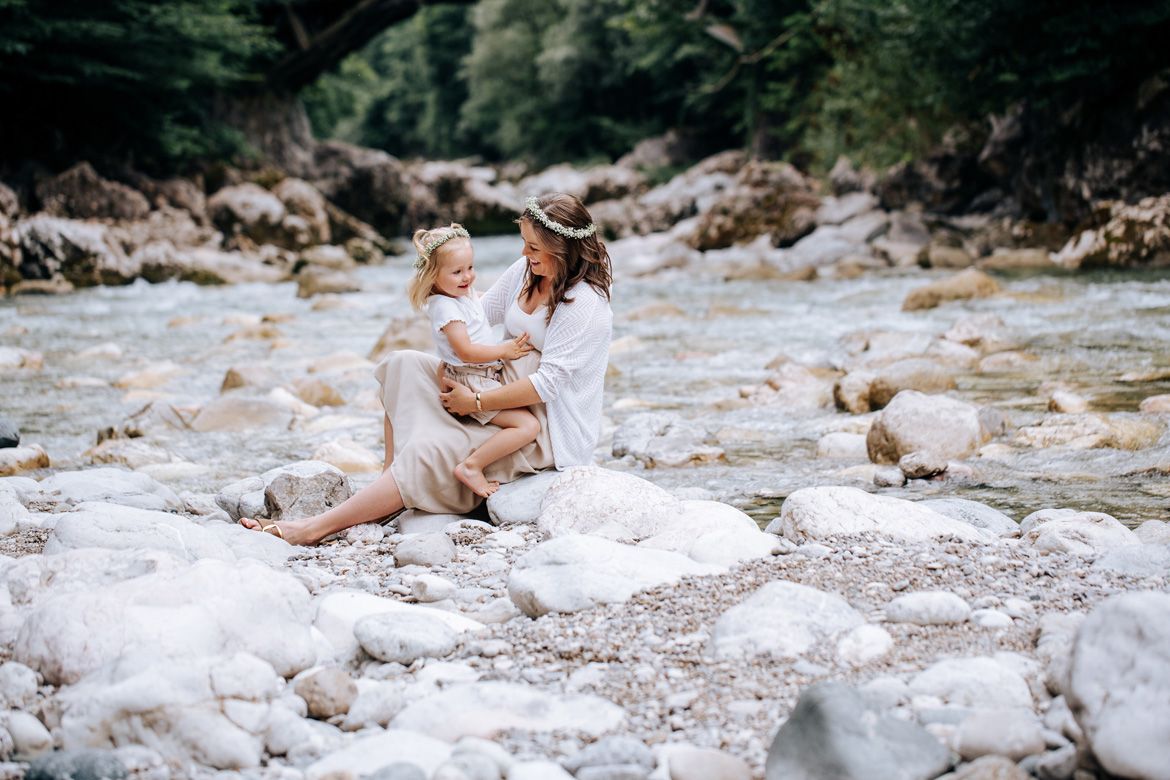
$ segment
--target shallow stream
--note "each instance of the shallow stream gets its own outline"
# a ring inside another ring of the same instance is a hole
[[[1061,381],[1089,400],[1092,411],[1136,412],[1142,398],[1170,392],[1170,274],[1126,273],[1000,277],[1004,292],[990,299],[946,304],[930,311],[905,313],[899,309],[907,291],[935,277],[918,269],[870,275],[852,280],[726,282],[698,267],[640,279],[620,278],[614,290],[616,340],[605,400],[609,423],[648,410],[666,410],[703,423],[727,455],[722,461],[671,468],[644,468],[617,462],[668,488],[699,487],[765,521],[774,517],[785,494],[813,484],[873,485],[858,461],[816,459],[816,441],[827,431],[850,429],[844,412],[743,403],[739,388],[762,383],[772,372],[764,366],[780,354],[806,365],[840,365],[847,355],[843,338],[859,331],[903,332],[907,340],[938,335],[972,312],[990,312],[1003,319],[1012,348],[1036,356],[1011,370],[960,374],[956,396],[1003,410],[1013,427],[1031,424],[1043,417],[1048,398],[1038,391],[1044,381]],[[44,369],[0,375],[0,410],[20,427],[26,442],[42,445],[58,469],[83,468],[100,429],[115,425],[153,399],[192,409],[217,396],[226,370],[233,366],[266,367],[279,384],[304,375],[315,362],[345,353],[366,357],[391,319],[409,315],[403,289],[411,271],[407,261],[393,258],[386,265],[361,269],[364,291],[335,298],[298,300],[294,283],[204,287],[181,283],[91,289],[60,297],[0,299],[0,343],[43,354]],[[974,474],[962,480],[919,482],[886,492],[899,496],[954,495],[980,500],[1019,519],[1038,508],[1064,506],[1108,512],[1131,525],[1143,519],[1170,519],[1170,433],[1137,453],[1107,449],[1014,449],[991,458],[971,458]],[[310,455],[324,441],[344,436],[381,453],[380,414],[368,365],[329,374],[317,366],[348,400],[289,431],[260,428],[241,433],[174,432],[148,440],[194,466],[172,468],[165,479],[177,490],[213,492],[228,482]],[[520,252],[516,237],[476,239],[481,290]],[[174,363],[166,380],[153,388],[114,387],[127,373]],[[656,303],[674,304],[684,316],[628,316]],[[1126,374],[1146,374],[1142,381],[1121,381]]]

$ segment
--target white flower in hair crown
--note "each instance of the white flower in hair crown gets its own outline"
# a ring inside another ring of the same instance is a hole
[[[540,207],[537,198],[531,197],[526,202],[527,210],[545,227],[562,236],[575,239],[583,239],[593,235],[596,231],[596,226],[592,223],[582,228],[570,228],[550,218]]]
[[[469,233],[465,228],[452,228],[448,233],[424,246],[422,253],[418,255],[414,264],[415,269],[420,269],[424,267],[435,250],[448,241],[457,238],[471,238]]]

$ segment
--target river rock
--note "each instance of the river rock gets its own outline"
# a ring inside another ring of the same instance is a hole
[[[1110,205],[1111,213],[1109,221],[1099,228],[1086,230],[1071,238],[1052,258],[1055,263],[1066,268],[1133,267],[1147,265],[1165,265],[1165,256],[1170,247],[1170,195],[1143,198],[1137,204],[1127,204],[1120,200]]]
[[[274,521],[285,519],[297,519],[319,514],[345,501],[352,494],[348,479],[341,470],[325,462],[311,460],[297,462],[269,470],[259,477],[247,478],[226,486],[215,496],[215,501],[236,522],[242,517],[265,518]]]
[[[364,617],[355,623],[354,634],[362,648],[371,656],[383,662],[395,662],[409,665],[419,658],[436,658],[445,656],[455,649],[459,633],[440,619],[423,613],[383,613]]]
[[[316,600],[313,625],[331,644],[339,661],[356,654],[360,646],[355,636],[355,626],[361,620],[370,616],[388,613],[396,616],[409,615],[421,615],[441,622],[456,632],[475,630],[483,627],[479,622],[455,613],[430,607],[410,604],[360,591],[348,590],[334,590]]]
[[[0,707],[6,710],[28,709],[36,699],[38,684],[36,672],[23,664],[12,661],[7,661],[0,665]]]
[[[917,358],[896,361],[879,369],[870,384],[868,394],[870,408],[875,410],[885,407],[902,390],[915,390],[925,393],[939,393],[956,388],[954,374],[950,369],[933,360]]]
[[[297,298],[307,298],[324,294],[338,294],[356,292],[360,292],[362,288],[360,280],[355,276],[347,272],[323,268],[308,267],[297,275]]]
[[[723,449],[712,445],[710,433],[700,425],[669,413],[654,412],[633,415],[621,423],[613,434],[612,452],[615,457],[631,456],[647,467],[664,466],[677,466],[723,459]]]
[[[1077,414],[1087,412],[1089,404],[1086,399],[1070,391],[1062,389],[1055,389],[1048,399],[1048,411],[1065,414]]]
[[[428,777],[451,756],[451,744],[415,730],[389,729],[363,737],[338,750],[331,752],[305,769],[305,779],[310,780],[328,780],[341,777],[349,778],[370,777],[379,769],[397,763],[413,764],[423,773],[423,777]],[[406,780],[411,775],[405,774],[399,780]]]
[[[502,484],[499,489],[488,498],[486,503],[489,515],[493,523],[502,527],[519,524],[535,523],[539,517],[546,492],[551,485],[559,479],[561,473],[551,470],[523,476],[509,483]]]
[[[191,422],[191,428],[199,432],[222,431],[240,432],[262,427],[286,429],[291,425],[294,416],[287,406],[265,397],[247,397],[233,394],[214,399],[204,406]]]
[[[20,443],[20,433],[18,428],[14,422],[5,416],[0,415],[0,449],[13,448],[18,447]]]
[[[916,451],[902,455],[898,462],[898,467],[906,479],[926,479],[940,475],[948,470],[949,464],[945,457],[929,451]]]
[[[985,441],[977,409],[972,405],[944,396],[924,394],[914,390],[904,390],[897,394],[889,404],[875,419],[867,435],[867,443],[870,459],[877,464],[895,464],[905,454],[922,451],[947,459],[960,459],[974,452]]]
[[[382,456],[356,443],[352,439],[344,438],[326,442],[320,446],[313,452],[312,459],[330,464],[347,474],[368,473],[380,473],[383,469],[383,461]]]
[[[898,596],[886,606],[885,613],[887,621],[894,623],[909,623],[917,625],[946,625],[966,622],[971,614],[971,607],[962,599],[953,593],[946,591],[922,591]]]
[[[1061,446],[1077,449],[1108,448],[1127,450],[1138,450],[1154,446],[1165,430],[1165,425],[1159,420],[1144,419],[1135,415],[1086,413],[1082,414],[1063,414],[1046,416],[1038,425],[1020,428],[1014,436],[1013,444],[1040,449]]]
[[[994,250],[991,255],[981,258],[977,262],[977,266],[982,270],[989,271],[1052,270],[1056,267],[1048,250],[1037,248],[1005,248],[1001,247]]]
[[[449,563],[456,558],[456,549],[454,544],[446,534],[441,532],[419,534],[411,536],[398,544],[394,551],[395,559],[399,566],[411,565],[426,566],[435,566]]]
[[[725,612],[715,623],[710,640],[710,653],[717,658],[739,658],[761,656],[776,658],[797,658],[817,643],[863,624],[865,619],[840,596],[791,582],[772,582],[763,586],[741,603]]]
[[[818,225],[838,225],[858,215],[874,210],[878,206],[877,199],[871,194],[867,192],[852,192],[842,195],[829,196],[822,199],[820,204],[815,213],[815,218]]]
[[[978,502],[959,498],[944,498],[942,499],[929,499],[918,502],[919,506],[927,508],[951,518],[988,531],[997,536],[1004,537],[1020,536],[1020,527],[1015,521],[1001,512]]]
[[[20,273],[27,279],[51,279],[59,276],[78,286],[127,284],[138,276],[140,269],[126,254],[112,229],[108,225],[64,219],[41,213],[19,222],[12,233],[21,251]]]
[[[1023,540],[1041,550],[1079,555],[1095,555],[1113,548],[1141,543],[1134,533],[1110,515],[1097,512],[1081,512],[1064,508],[1063,510],[1043,510],[1030,514],[1021,521]]]
[[[21,628],[12,652],[15,659],[40,672],[50,685],[71,684],[122,655],[131,647],[160,659],[190,658],[225,652],[246,651],[270,663],[281,676],[290,676],[313,664],[317,653],[309,628],[309,594],[294,577],[254,561],[228,562],[204,559],[184,569],[164,571],[83,591],[53,596],[33,608]]]
[[[855,488],[835,486],[801,488],[789,495],[782,506],[781,513],[765,530],[795,542],[799,542],[870,533],[901,541],[921,541],[952,537],[973,542],[986,542],[992,538],[989,533],[914,503],[891,497],[872,495]]]
[[[968,657],[939,660],[910,680],[911,692],[938,697],[947,705],[979,709],[994,708],[1022,708],[1031,710],[1033,706],[1032,696],[1027,683],[1017,672],[991,658],[985,657]]]
[[[224,187],[207,199],[207,211],[212,222],[229,240],[229,245],[237,243],[241,237],[255,244],[274,244],[285,248],[294,249],[319,241],[313,241],[306,222],[300,216],[291,219],[286,207],[276,195],[255,184],[243,183]]]
[[[56,523],[45,544],[45,554],[53,555],[68,550],[94,547],[108,549],[157,549],[190,561],[206,558],[228,561],[251,558],[278,565],[284,562],[291,554],[291,547],[269,534],[258,534],[233,524],[199,525],[182,516],[103,502],[83,502],[72,511],[57,515]]]
[[[731,506],[710,500],[683,500],[682,513],[660,532],[638,543],[639,547],[667,550],[681,553],[698,562],[726,566],[772,555],[778,548],[776,536],[762,532],[751,517]]]
[[[516,560],[508,580],[508,592],[513,602],[528,616],[537,617],[552,612],[577,612],[600,604],[624,602],[635,593],[660,585],[677,582],[681,576],[708,574],[724,571],[722,567],[699,563],[677,553],[629,546],[594,536],[571,534],[544,542]]]
[[[192,762],[220,769],[241,769],[259,766],[263,753],[263,742],[259,735],[265,727],[268,704],[277,694],[281,681],[268,663],[245,652],[189,658],[178,664],[166,658],[153,657],[145,650],[116,659],[81,682],[59,692],[56,699],[61,712],[60,742],[67,749],[77,749],[96,744],[131,745],[149,744],[167,760],[178,763]]]
[[[407,706],[391,721],[391,728],[408,728],[448,741],[454,741],[465,736],[475,736],[489,739],[506,730],[526,732],[576,732],[595,737],[621,726],[625,720],[625,713],[620,707],[594,695],[571,695],[559,696],[524,684],[499,681],[490,681],[451,686]]]
[[[142,193],[124,184],[102,178],[88,162],[80,162],[57,176],[39,182],[36,187],[36,193],[44,212],[53,216],[80,219],[140,220],[145,218],[150,211],[150,205]]]
[[[653,752],[639,740],[625,736],[609,736],[589,745],[564,761],[562,766],[578,778],[582,777],[582,770],[614,767],[616,772],[618,767],[628,767],[631,772],[639,772],[644,777],[656,764]]]
[[[951,764],[948,750],[924,729],[916,724],[873,710],[853,688],[839,682],[822,682],[804,689],[792,713],[776,734],[768,751],[765,772],[766,780],[818,780],[829,777],[845,780],[869,780],[873,778],[901,778],[905,780],[931,780],[945,771]]]
[[[1163,394],[1148,397],[1142,400],[1139,406],[1139,410],[1145,414],[1159,414],[1161,415],[1170,414],[1170,394]]]
[[[326,406],[343,406],[346,402],[341,393],[330,383],[318,377],[303,377],[294,381],[292,386],[296,396],[306,403],[317,407]]]
[[[118,504],[139,509],[162,511],[181,511],[184,503],[173,491],[145,474],[114,468],[94,468],[72,472],[60,472],[41,481],[40,486],[42,492],[70,503],[97,502]]]
[[[680,502],[666,491],[647,481],[632,475],[591,466],[567,469],[546,490],[538,523],[540,529],[548,538],[568,534],[600,534],[608,537],[633,541],[648,538],[666,529],[670,521],[682,514],[683,508]]]
[[[957,750],[965,761],[970,761],[985,755],[1001,755],[1015,762],[1027,756],[1044,752],[1046,748],[1042,725],[1035,715],[1028,711],[1020,709],[993,709],[975,711],[960,723],[956,739]]]
[[[902,311],[912,311],[935,308],[944,302],[988,297],[997,293],[1000,288],[997,282],[984,272],[974,269],[967,269],[953,276],[935,281],[911,291],[903,301]]]
[[[38,757],[31,761],[24,776],[25,780],[125,780],[130,776],[127,768],[116,756],[114,751],[93,749],[55,751]]]
[[[702,251],[727,247],[750,240],[762,234],[769,234],[774,245],[789,245],[812,230],[815,224],[815,212],[819,204],[809,181],[789,163],[750,161],[740,169],[733,182],[702,214],[691,240],[691,246]]]
[[[838,409],[855,414],[863,414],[873,409],[869,394],[875,375],[871,370],[858,369],[850,372],[836,382],[834,386],[834,399]]]
[[[1112,775],[1143,780],[1164,780],[1170,773],[1170,594],[1146,591],[1113,596],[1095,607],[1077,630],[1071,653],[1066,697],[1096,759]]]
[[[309,717],[323,720],[347,713],[351,705],[358,695],[358,689],[351,677],[342,670],[335,667],[327,667],[298,678],[294,688],[295,694],[304,700],[308,708]]]
[[[137,470],[147,466],[172,463],[178,460],[173,454],[162,448],[138,439],[111,438],[86,451],[83,455],[93,464],[114,464]]]
[[[0,477],[7,477],[50,467],[50,458],[41,446],[33,444],[19,447],[0,448]]]
[[[320,192],[309,183],[301,179],[291,177],[280,180],[272,189],[272,194],[281,201],[289,215],[298,217],[304,221],[306,235],[298,243],[302,245],[313,245],[328,244],[331,239],[331,233],[327,202]]]
[[[1158,520],[1148,520],[1141,523],[1133,532],[1143,544],[1150,545],[1170,545],[1170,522]]]
[[[53,738],[42,722],[37,717],[27,712],[11,711],[0,714],[0,727],[4,728],[11,737],[14,749],[14,756],[26,760],[50,751],[53,747]]]
[[[821,437],[817,444],[817,458],[825,458],[859,460],[868,460],[868,453],[865,434],[842,432],[830,432]]]
[[[837,657],[840,662],[851,667],[860,667],[878,659],[885,657],[894,646],[894,638],[884,629],[876,625],[866,624],[854,628],[841,636],[837,643]]]

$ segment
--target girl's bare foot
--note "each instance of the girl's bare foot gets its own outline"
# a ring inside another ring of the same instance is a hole
[[[468,466],[465,462],[457,465],[454,470],[454,476],[476,494],[482,497],[488,497],[498,490],[499,482],[489,482],[481,469]]]

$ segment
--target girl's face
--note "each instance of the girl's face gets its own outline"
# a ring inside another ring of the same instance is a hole
[[[476,276],[474,268],[474,254],[470,242],[454,240],[443,247],[442,255],[439,261],[439,268],[434,287],[440,293],[449,297],[464,297],[472,291]]]
[[[559,269],[560,265],[557,257],[545,248],[538,233],[526,219],[520,223],[520,230],[524,243],[524,255],[528,260],[530,269],[534,276],[543,277],[555,277]]]

